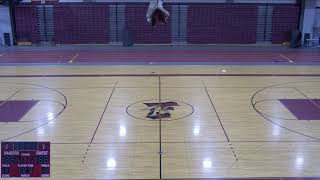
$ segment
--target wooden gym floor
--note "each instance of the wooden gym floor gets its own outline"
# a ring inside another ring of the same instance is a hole
[[[294,65],[260,65],[240,66],[222,65],[186,66],[180,65],[160,66],[47,66],[0,66],[0,141],[51,141],[51,179],[149,179],[206,178],[238,178],[289,177],[288,179],[296,177],[320,177],[320,99],[320,66]],[[15,108],[15,113],[9,110]]]

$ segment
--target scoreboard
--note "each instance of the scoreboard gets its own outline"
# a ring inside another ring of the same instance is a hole
[[[1,177],[5,178],[8,177],[50,177],[50,142],[1,142]]]

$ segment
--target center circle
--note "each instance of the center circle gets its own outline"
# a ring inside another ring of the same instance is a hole
[[[177,120],[185,118],[189,116],[194,112],[194,108],[189,104],[185,102],[177,100],[173,100],[167,99],[161,100],[161,103],[158,99],[154,99],[152,100],[145,100],[136,102],[128,106],[126,110],[127,114],[137,119],[152,121],[156,121],[161,119],[163,121],[170,121]]]

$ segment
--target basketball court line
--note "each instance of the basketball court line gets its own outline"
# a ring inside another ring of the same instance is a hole
[[[70,75],[72,74],[58,75],[38,75],[40,74],[32,75],[0,75],[0,78],[9,78],[30,77],[34,78],[55,77],[156,77],[160,75],[160,76],[167,77],[174,77],[189,76],[210,77],[261,77],[271,77],[276,76],[283,77],[287,76],[298,77],[305,77],[303,76],[310,77],[319,77],[320,75],[320,74],[186,74],[180,73],[182,74],[76,74]]]
[[[263,113],[262,110],[261,110],[257,108],[256,108],[259,112],[260,113],[265,116],[269,117],[270,118],[278,119],[286,121],[291,120],[295,120],[295,121],[299,120],[297,118],[291,119],[287,119],[279,117],[276,117]],[[279,99],[262,99],[264,100],[260,100],[254,103],[254,106],[256,106],[256,105],[266,101],[279,101]],[[290,89],[296,89],[294,88],[287,88]]]
[[[320,109],[320,106],[311,99],[305,94],[297,88],[295,88],[297,87],[293,88],[301,94],[313,104],[319,109]]]
[[[238,158],[236,153],[232,145],[224,127],[220,117],[213,102],[212,98],[211,98],[209,93],[204,83],[205,82],[202,82],[208,98],[209,98],[211,105],[215,113],[218,120],[223,131],[228,143],[230,148],[232,152],[234,157],[235,157],[236,163],[238,160]]]
[[[90,143],[89,143],[84,156],[83,157],[82,161],[81,161],[83,164],[86,158],[86,156],[88,153],[89,152],[91,143],[92,143],[95,136],[99,127],[104,116],[106,111],[111,99],[116,88],[117,82],[116,82],[113,89],[112,90],[111,94],[109,96],[103,111],[100,118],[98,123],[93,134],[91,138]]]
[[[117,85],[117,81],[114,86],[110,95],[109,96],[104,109],[99,121],[96,127],[93,135],[90,141],[90,143],[92,143],[95,136],[102,120],[105,114],[107,108],[109,104],[115,90]]]
[[[162,152],[163,154],[162,149],[162,130],[161,128],[162,118],[160,113],[159,120],[159,168],[160,166],[159,174],[159,178],[162,179]],[[159,103],[161,111],[162,109],[161,92],[161,77],[160,75],[158,76],[159,86],[158,84],[159,88],[158,90],[159,96]]]
[[[68,105],[68,101],[65,95],[59,91],[53,88],[50,88],[42,85],[38,85],[25,83],[8,83],[10,84],[17,84],[24,85],[35,86],[42,87],[42,88],[54,91],[59,94],[64,98],[65,102],[62,110],[57,114],[55,116],[53,119],[49,120],[42,124],[32,128],[32,129],[23,132],[13,136],[5,138],[6,139],[0,139],[0,142],[3,142],[8,140],[14,138],[21,136],[25,134],[27,134],[33,131],[46,125],[52,121],[55,121],[64,111],[67,107]],[[9,82],[5,82],[7,83]]]
[[[16,95],[21,92],[22,89],[20,89],[14,93],[5,100],[0,104],[0,107],[4,105],[5,104]]]
[[[290,82],[286,82],[288,83],[274,84],[276,85],[267,86],[257,91],[252,95],[251,100],[251,105],[255,111],[257,113],[265,120],[271,123],[272,124],[277,126],[281,128],[296,134],[298,134],[305,137],[310,138],[315,140],[320,141],[320,138],[315,137],[310,135],[305,134],[289,128],[284,126],[279,123],[274,121],[260,112],[256,107],[254,101],[255,96],[259,93],[263,91],[268,88],[271,88],[275,86],[290,84]]]

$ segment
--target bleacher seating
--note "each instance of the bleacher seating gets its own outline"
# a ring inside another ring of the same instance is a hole
[[[15,7],[15,20],[16,24],[17,40],[19,42],[29,42],[36,43],[40,41],[38,35],[37,30],[38,32],[37,23],[36,6],[34,5],[20,5]]]
[[[234,43],[245,44],[256,43],[257,12],[257,5],[250,5],[246,4],[242,5],[238,4],[237,5],[223,4],[201,4],[199,5],[190,5],[188,12],[188,25],[187,23],[188,41],[189,43],[202,44],[229,44]]]
[[[54,42],[58,44],[85,44],[89,43],[96,44],[104,44],[108,42],[107,34],[108,32],[108,5],[106,4],[93,5],[73,4],[63,4],[59,5],[56,5],[54,9]]]
[[[170,19],[169,19],[167,24],[165,25],[160,25],[156,27],[152,27],[151,25],[147,23],[146,18],[146,13],[148,6],[148,4],[128,4],[130,5],[126,5],[126,26],[130,33],[131,34],[133,43],[140,44],[170,44],[171,42],[171,28]],[[168,10],[170,14],[171,12],[171,7],[169,6],[164,6],[164,8]]]
[[[187,42],[191,44],[255,44],[257,31],[258,5],[256,4],[186,4],[187,20]],[[58,44],[104,44],[109,42],[110,34],[109,9],[110,3],[60,3],[53,5],[53,35],[52,42]],[[130,38],[134,44],[170,44],[172,39],[172,32],[170,18],[168,24],[154,27],[147,23],[146,19],[147,3],[126,3],[123,9],[119,8],[121,12],[125,11],[122,16],[116,18],[119,23],[124,24],[127,31],[130,35]],[[278,44],[290,40],[289,31],[298,27],[298,23],[299,7],[292,5],[272,5],[274,10],[272,29],[272,43]],[[17,42],[25,42],[40,43],[38,32],[39,25],[37,17],[36,5],[24,3],[15,6],[17,38]],[[119,26],[114,33],[122,34],[123,26]],[[168,4],[164,7],[172,14],[172,5]],[[113,23],[112,27],[114,31],[116,25]],[[174,28],[175,32],[180,28]],[[178,20],[174,22],[183,22]]]
[[[289,42],[290,40],[290,32],[293,30],[298,28],[299,8],[298,6],[276,6],[274,7],[273,24],[272,43],[275,44],[280,44],[284,42]]]

